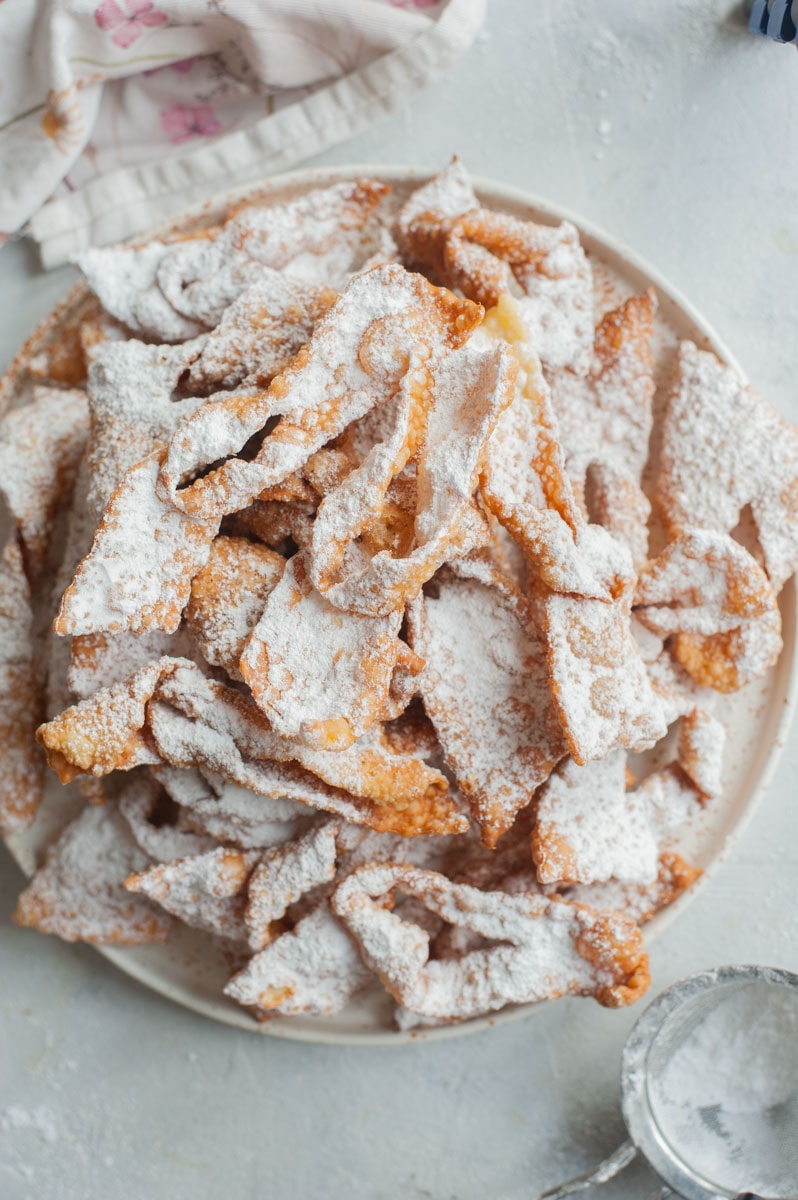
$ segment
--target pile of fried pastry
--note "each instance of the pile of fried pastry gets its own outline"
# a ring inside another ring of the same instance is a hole
[[[9,836],[29,827],[42,800],[46,759],[64,784],[76,780],[82,807],[50,845],[17,906],[16,921],[68,939],[121,945],[164,940],[181,921],[228,945],[235,970],[224,991],[258,1016],[336,1013],[366,986],[382,986],[394,1000],[399,1028],[462,1020],[506,1006],[579,993],[616,1007],[637,1000],[650,982],[640,926],[689,887],[699,873],[674,850],[685,830],[720,795],[725,730],[715,703],[770,670],[782,647],[777,594],[798,563],[798,434],[729,367],[689,341],[674,349],[654,422],[654,293],[632,296],[595,320],[592,269],[573,225],[546,226],[482,207],[458,160],[401,199],[380,181],[344,181],[275,203],[251,197],[210,228],[82,254],[86,287],[63,324],[13,371],[0,426],[0,486],[14,522],[0,568],[0,827]],[[669,733],[667,762],[635,777],[626,759],[658,744]],[[733,534],[744,509],[754,519],[753,554]]]

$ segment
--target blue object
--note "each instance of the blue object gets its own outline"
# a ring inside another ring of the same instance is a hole
[[[748,27],[751,32],[768,37],[776,42],[798,44],[798,0],[752,0],[748,0],[747,6],[749,10]]]

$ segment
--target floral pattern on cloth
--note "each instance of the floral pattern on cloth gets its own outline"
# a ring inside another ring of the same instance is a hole
[[[206,104],[193,107],[184,105],[176,105],[160,112],[161,125],[172,143],[178,144],[196,136],[211,137],[221,132],[222,126],[216,117],[212,105]]]
[[[95,21],[101,29],[112,32],[112,41],[121,48],[127,49],[149,28],[155,27],[168,21],[166,14],[155,9],[151,0],[123,0],[123,7],[114,0],[104,0],[95,11]]]
[[[63,261],[87,243],[122,238],[195,199],[293,163],[356,132],[433,80],[466,47],[480,26],[485,0],[259,0],[69,0],[53,0],[45,7],[14,2],[0,5],[0,241],[23,228],[43,243],[45,265]],[[331,92],[329,109],[301,111],[308,100],[321,98]],[[109,208],[132,209],[115,222],[101,221]],[[157,164],[178,159],[175,171],[159,177]],[[217,161],[197,160],[197,151],[214,146]],[[113,171],[115,176],[107,191],[94,187]],[[170,204],[166,195],[181,192],[182,201]]]

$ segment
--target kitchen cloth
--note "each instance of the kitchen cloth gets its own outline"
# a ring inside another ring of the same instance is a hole
[[[44,266],[60,265],[85,246],[121,240],[221,190],[287,168],[360,131],[433,82],[472,43],[485,13],[483,0],[75,0],[5,0],[0,6],[0,241],[21,230],[39,242]]]

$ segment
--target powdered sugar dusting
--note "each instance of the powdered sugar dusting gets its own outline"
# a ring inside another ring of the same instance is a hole
[[[556,229],[557,241],[555,246],[537,260],[532,267],[515,271],[526,294],[519,301],[519,308],[533,344],[538,345],[541,358],[551,368],[570,368],[579,375],[586,370],[589,360],[589,349],[593,335],[593,294],[592,273],[575,228],[570,222],[564,222]]]
[[[65,940],[123,944],[131,944],[165,939],[169,930],[169,921],[146,901],[125,892],[123,882],[131,871],[145,869],[150,860],[134,841],[126,824],[110,802],[103,807],[88,807],[64,832],[48,853],[44,865],[19,898],[14,917],[18,923],[56,934]]]
[[[685,342],[680,346],[678,375],[666,414],[657,497],[662,514],[672,530],[695,526],[727,532],[735,528],[741,508],[750,503],[756,524],[767,572],[777,591],[798,563],[798,469],[798,432],[740,378],[734,369],[723,364],[710,352],[698,350],[692,342]]]
[[[537,895],[508,896],[505,892],[486,892],[452,883],[443,876],[403,866],[362,867],[338,886],[331,905],[357,940],[365,959],[399,1003],[424,1017],[460,1019],[513,1002],[526,1002],[560,995],[593,993],[606,1004],[618,1003],[624,988],[647,984],[647,968],[636,928],[619,916],[608,917]],[[421,927],[408,924],[378,901],[395,888],[420,898],[427,908],[449,922],[500,943],[488,949],[471,951],[459,959],[429,960],[429,936]],[[616,954],[626,962],[626,972],[621,970]]]
[[[0,792],[0,829],[5,833],[17,832],[29,827],[42,800],[44,764],[33,736],[42,713],[30,591],[24,570],[22,552],[13,537],[5,547],[0,562],[0,744],[3,748],[3,783]]]
[[[365,983],[380,981],[399,1005],[402,1026],[464,1019],[511,1003],[581,993],[613,1006],[633,1002],[648,986],[647,962],[637,927],[691,885],[698,872],[674,853],[722,789],[723,726],[711,713],[714,696],[764,672],[781,649],[776,591],[792,562],[796,434],[712,358],[685,344],[666,419],[659,501],[667,522],[665,550],[648,562],[648,502],[639,486],[651,432],[651,295],[630,298],[593,328],[590,267],[572,225],[546,226],[482,208],[459,162],[412,194],[397,222],[383,185],[361,180],[231,212],[219,225],[181,239],[88,253],[84,262],[97,290],[140,341],[92,301],[66,349],[90,367],[86,402],[80,392],[40,393],[0,425],[0,464],[18,528],[0,570],[0,728],[7,744],[3,823],[29,820],[39,792],[32,733],[40,705],[30,595],[48,618],[42,565],[55,527],[53,510],[74,492],[58,590],[66,590],[55,627],[66,653],[52,654],[50,703],[68,706],[38,731],[52,765],[91,805],[67,828],[20,902],[19,919],[66,936],[131,942],[163,937],[175,919],[227,944],[226,957],[242,964],[227,991],[259,1016],[339,1011]],[[764,568],[727,533],[744,501],[758,522]],[[634,784],[624,751],[650,748],[677,717],[680,725]],[[768,473],[729,437],[741,414],[764,445]],[[731,471],[729,507],[694,523],[690,488],[709,509]]]
[[[125,882],[126,889],[130,892],[143,894],[189,925],[229,939],[242,940],[246,937],[244,914],[247,881],[259,857],[258,852],[219,847],[202,854],[151,867],[145,871],[129,875]]]
[[[582,376],[570,370],[550,371],[547,376],[569,472],[578,491],[583,488],[585,467],[592,462],[607,462],[639,484],[647,458],[652,422],[652,402],[654,387],[651,342],[654,302],[653,293],[629,299],[621,308],[605,314],[597,328],[590,371]]]
[[[185,620],[202,653],[209,663],[225,668],[232,679],[240,678],[238,667],[247,640],[257,625],[270,595],[279,582],[286,564],[282,556],[262,546],[242,538],[216,537],[211,545],[207,563],[195,573],[191,582],[191,597],[185,611]]]
[[[154,241],[143,247],[135,248],[120,246],[87,249],[76,260],[88,283],[107,311],[134,332],[166,342],[182,341],[202,333],[202,325],[177,313],[168,302],[156,282],[158,267],[171,249],[161,241]]]
[[[90,516],[96,524],[126,471],[166,441],[180,418],[198,407],[197,400],[175,401],[174,396],[180,377],[201,352],[203,338],[184,345],[176,347],[146,345],[135,340],[104,343],[98,350],[89,372],[88,391],[91,425],[87,456],[88,490],[86,499]]]
[[[485,581],[448,574],[437,578],[435,588],[414,611],[411,626],[413,647],[427,662],[421,681],[421,693],[448,761],[489,845],[505,832],[566,750],[549,689],[544,646],[521,596],[495,578]]]
[[[532,839],[532,850],[540,883],[592,883],[610,879],[647,884],[656,880],[658,865],[658,847],[646,797],[640,791],[626,791],[626,755],[617,751],[604,758],[581,767],[569,760],[558,769],[542,790],[536,808]]]
[[[411,229],[413,221],[418,217],[427,212],[439,214],[445,217],[455,217],[478,207],[478,202],[467,172],[460,160],[455,156],[446,168],[412,193],[405,203],[399,216],[398,225],[401,234],[406,237]]]
[[[368,225],[369,217],[386,192],[384,185],[361,181],[316,190],[283,205],[243,208],[210,236],[203,235],[171,244],[157,240],[139,247],[116,246],[90,249],[78,256],[77,263],[107,311],[137,333],[166,342],[181,342],[218,323],[224,312],[246,287],[258,281],[265,267],[286,270],[301,279],[338,286],[373,253],[373,234]]]
[[[251,376],[262,386],[267,385],[276,374],[285,367],[311,336],[315,322],[330,306],[336,297],[332,290],[304,284],[261,266],[258,271],[258,281],[248,288],[222,315],[219,324],[208,334],[199,356],[190,367],[187,386],[204,390],[211,388],[233,388]]]
[[[633,575],[612,602],[552,594],[545,602],[545,619],[554,694],[573,757],[582,764],[601,757],[616,747],[638,750],[650,748],[665,734],[666,726],[661,706],[652,688],[629,628]],[[588,527],[584,533],[604,533],[596,527]]]
[[[722,774],[723,758],[726,740],[726,731],[721,721],[711,714],[697,708],[683,716],[679,724],[679,737],[677,758],[680,765],[702,794],[708,797],[718,796],[722,790]]]
[[[29,572],[35,577],[45,565],[51,526],[61,506],[67,503],[75,478],[88,433],[88,409],[86,395],[82,390],[62,390],[36,386],[30,404],[7,412],[0,423],[0,490],[14,518],[25,551]]]
[[[225,992],[240,1003],[255,1008],[261,1016],[277,1013],[288,1015],[300,1013],[322,1014],[340,1011],[356,992],[372,980],[371,973],[361,960],[353,940],[326,904],[322,904],[298,922],[293,931],[284,935],[251,959],[247,966],[226,985]]]
[[[400,648],[398,633],[402,616],[400,610],[385,616],[370,617],[337,609],[314,588],[307,577],[301,554],[290,559],[279,582],[266,600],[264,611],[242,654],[240,668],[255,698],[277,731],[286,736],[300,735],[309,743],[323,748],[348,745],[373,725],[387,705],[389,688]]]
[[[662,1135],[683,1153],[686,1162],[717,1189],[735,1193],[749,1190],[759,1195],[785,1197],[793,1194],[798,1163],[798,1145],[795,1134],[798,1111],[798,1007],[793,988],[764,981],[753,981],[741,986],[727,985],[719,990],[718,1000],[700,1010],[660,1072],[649,1084],[650,1103]]]
[[[272,925],[285,915],[288,908],[312,889],[335,878],[337,863],[336,835],[339,827],[336,821],[325,820],[288,845],[272,849],[266,853],[249,881],[246,920],[249,942],[253,950],[260,950],[273,938]]]
[[[153,819],[161,790],[153,776],[142,772],[130,779],[122,789],[119,799],[119,812],[127,822],[137,843],[148,857],[157,863],[164,863],[179,858],[202,854],[215,848],[215,839],[187,831],[166,823],[154,823]]]
[[[153,628],[169,633],[176,629],[190,592],[192,578],[206,562],[218,524],[192,518],[158,497],[156,489],[161,457],[155,453],[130,470],[110,501],[89,555],[84,559],[63,598],[56,626],[56,632],[76,634],[129,630],[138,634]]]

